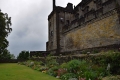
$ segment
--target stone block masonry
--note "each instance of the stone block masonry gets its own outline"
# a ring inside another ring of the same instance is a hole
[[[110,45],[115,44],[119,44],[120,42],[120,29],[119,18],[116,10],[113,10],[112,13],[99,17],[99,19],[97,19],[92,22],[85,25],[80,26],[83,27],[79,29],[79,28],[74,29],[64,34],[64,36],[65,36],[63,40],[64,40],[64,51],[68,51],[77,50],[88,48],[98,47]]]

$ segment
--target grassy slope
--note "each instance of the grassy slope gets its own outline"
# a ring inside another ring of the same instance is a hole
[[[16,64],[0,64],[0,80],[59,80],[55,78],[42,73],[31,69],[25,66]]]

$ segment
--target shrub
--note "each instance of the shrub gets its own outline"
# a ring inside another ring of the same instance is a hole
[[[30,67],[34,66],[34,62],[30,62],[29,64],[29,68]]]
[[[41,65],[34,65],[34,69],[38,71],[40,71]]]
[[[34,64],[37,65],[42,65],[44,63],[41,61],[34,61]]]
[[[85,79],[86,77],[86,80],[96,80],[98,76],[96,72],[91,70],[87,71],[85,71],[84,74]]]
[[[55,66],[51,68],[47,71],[47,75],[48,74],[55,77],[57,76],[57,72],[59,68],[58,66]]]
[[[57,59],[53,59],[55,58],[53,57],[49,55],[49,56],[46,57],[46,65],[49,67],[57,66],[58,64],[56,60]]]
[[[51,68],[53,71],[56,71],[60,68],[57,66],[55,66]]]
[[[113,74],[120,74],[120,52],[108,52],[108,54],[106,58],[106,62],[110,64],[110,72]]]
[[[71,72],[76,73],[80,66],[80,61],[78,60],[70,60],[72,61],[68,62],[68,68],[69,72]]]
[[[67,74],[67,69],[63,68],[65,69],[62,68],[58,69],[57,74],[57,76],[61,77],[60,76],[65,74],[66,72]]]
[[[47,71],[47,74],[55,77],[57,76],[57,71],[53,71],[55,70],[51,68]]]
[[[78,76],[76,74],[72,73],[67,73],[65,74],[60,77],[61,79],[62,80],[68,80],[72,78],[76,78]]]
[[[91,70],[95,71],[95,72],[98,76],[99,77],[103,77],[107,75],[106,69],[105,66],[103,66],[93,65]]]
[[[79,80],[76,78],[71,78],[68,80]]]
[[[62,68],[68,69],[69,65],[67,63],[63,63],[59,66]]]
[[[48,67],[43,66],[41,67],[40,68],[41,73],[43,71],[48,70]]]
[[[104,68],[104,72],[106,73],[103,73],[104,75],[105,76],[110,74],[108,73],[113,74],[120,74],[120,52],[111,50],[109,51],[100,53],[103,54],[96,57],[91,57],[91,59],[93,63],[94,64],[98,65]],[[110,65],[110,71],[107,70],[107,67],[109,63]]]
[[[120,80],[120,76],[118,75],[116,76],[108,76],[103,78],[103,80]]]

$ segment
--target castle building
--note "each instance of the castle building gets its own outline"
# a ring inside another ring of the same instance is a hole
[[[120,44],[120,0],[82,0],[78,5],[73,8],[73,4],[72,3],[68,3],[66,7],[64,7],[56,6],[55,1],[56,0],[53,0],[53,9],[49,16],[48,17],[48,41],[46,44],[47,51],[50,51],[54,53],[58,53],[72,51],[77,51],[90,48],[100,47],[112,45],[116,44]]]

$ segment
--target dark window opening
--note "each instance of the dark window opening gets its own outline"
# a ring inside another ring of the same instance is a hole
[[[68,26],[70,23],[70,21],[68,20],[66,20]]]
[[[60,18],[60,22],[63,23],[64,23],[64,18]]]
[[[51,44],[53,44],[53,41],[51,41]]]
[[[51,31],[51,36],[53,36],[53,31]]]

